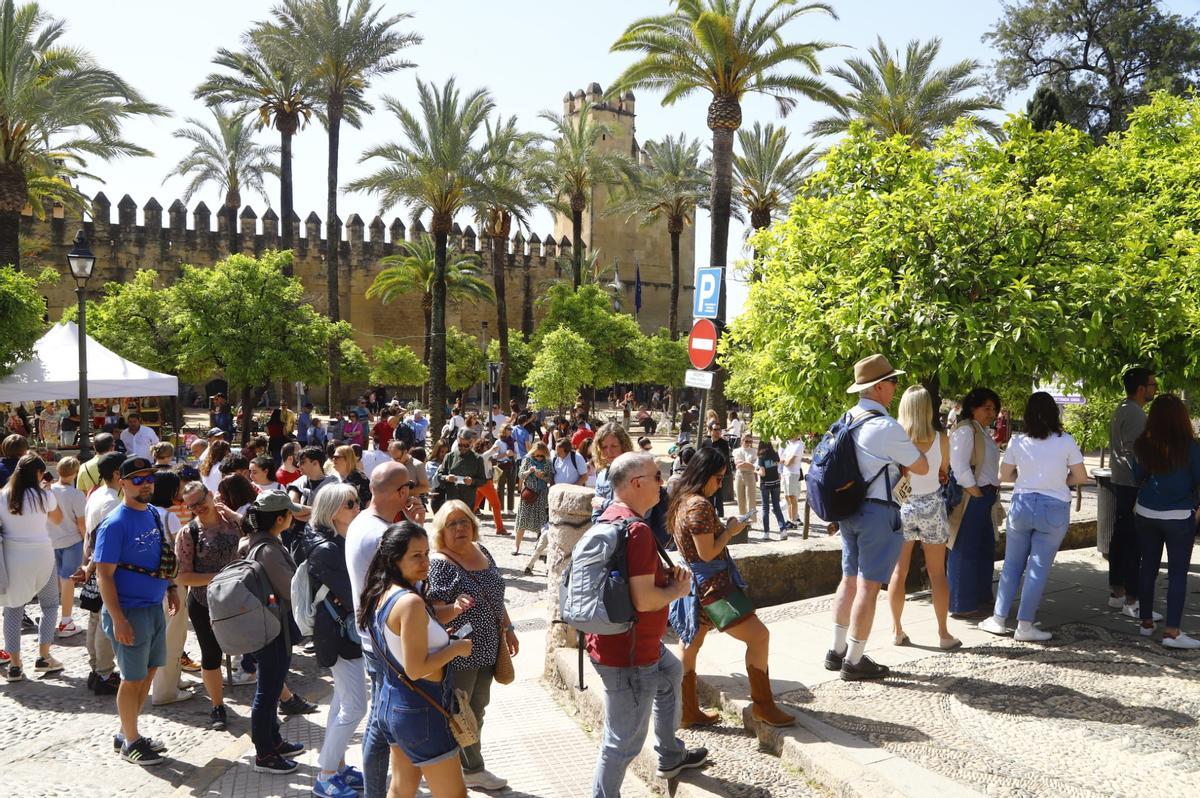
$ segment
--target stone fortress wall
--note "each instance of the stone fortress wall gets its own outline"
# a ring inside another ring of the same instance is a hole
[[[101,192],[92,199],[88,221],[72,217],[58,208],[43,222],[26,212],[21,227],[27,270],[40,263],[60,270],[62,279],[45,289],[51,321],[57,321],[66,307],[76,304],[74,285],[64,264],[77,228],[83,227],[97,259],[96,270],[88,285],[89,296],[101,296],[105,282],[129,280],[140,269],[155,269],[163,286],[178,278],[182,265],[209,266],[229,255],[229,221],[223,206],[214,214],[203,201],[189,211],[178,199],[166,209],[152,196],[140,208],[128,194],[118,200],[114,221],[110,199]],[[339,219],[341,316],[354,327],[357,342],[369,353],[372,346],[387,341],[405,342],[420,354],[422,347],[423,317],[417,292],[386,305],[364,295],[383,265],[380,259],[400,252],[403,244],[427,233],[419,221],[408,229],[398,216],[389,224],[377,215],[368,223],[355,212],[343,224]],[[635,221],[600,216],[608,194],[599,191],[593,211],[586,213],[583,240],[588,248],[598,248],[606,266],[619,257],[623,310],[634,311],[634,264],[640,265],[643,303],[638,319],[644,331],[651,333],[667,325],[670,278],[670,245],[665,223],[642,229]],[[523,300],[527,291],[534,297],[534,324],[541,315],[538,299],[553,280],[571,278],[557,259],[571,255],[570,219],[557,218],[554,233],[546,236],[515,234],[505,247],[504,268],[510,328],[521,329]],[[307,300],[323,313],[327,308],[324,221],[313,211],[303,221],[294,216],[294,273],[303,283]],[[260,215],[247,204],[237,218],[238,252],[255,256],[280,246],[280,218],[272,208]],[[450,302],[447,308],[447,324],[479,337],[486,321],[489,339],[497,333],[494,305]],[[632,95],[615,107],[599,105],[596,115],[613,126],[612,144],[637,156]],[[694,228],[688,227],[681,238],[680,319],[690,314],[694,267]],[[492,281],[490,242],[481,240],[471,226],[454,226],[449,245],[478,254],[487,280]],[[579,107],[584,95],[580,90],[567,105],[568,112]],[[599,86],[593,83],[589,98],[599,102]]]

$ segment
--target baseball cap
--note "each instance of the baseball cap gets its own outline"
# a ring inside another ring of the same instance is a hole
[[[294,513],[304,511],[303,507],[292,502],[285,492],[274,490],[260,492],[252,505],[253,509],[265,512],[276,512],[284,510],[288,510]]]
[[[218,427],[212,427],[207,433],[206,437],[210,438],[217,437],[224,437],[224,430]]]
[[[141,471],[152,471],[156,470],[154,464],[146,458],[138,456],[132,456],[125,459],[120,466],[120,474],[123,479]]]
[[[97,463],[97,470],[102,479],[109,479],[120,470],[125,459],[125,455],[115,451],[111,451],[99,456]]]

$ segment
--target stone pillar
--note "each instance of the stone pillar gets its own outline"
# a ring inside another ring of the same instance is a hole
[[[559,614],[559,587],[568,568],[574,546],[591,526],[591,501],[595,494],[593,489],[577,485],[558,484],[551,486],[549,494],[549,543],[547,553],[548,566],[547,587],[547,602],[549,626],[546,637],[545,672],[549,676],[554,670],[554,653],[559,647],[577,648],[577,635],[574,629],[557,622]]]

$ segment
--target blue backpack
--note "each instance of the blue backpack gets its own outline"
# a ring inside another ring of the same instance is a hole
[[[808,504],[819,517],[827,522],[836,522],[858,513],[871,483],[887,470],[886,466],[869,479],[865,479],[859,468],[852,432],[872,417],[882,415],[874,410],[856,419],[848,412],[832,425],[815,448],[806,478]]]

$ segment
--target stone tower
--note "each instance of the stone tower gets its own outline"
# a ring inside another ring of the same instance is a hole
[[[586,253],[598,251],[602,265],[609,269],[616,260],[624,287],[622,302],[624,310],[633,313],[635,268],[639,266],[643,288],[643,302],[639,320],[644,331],[651,333],[667,324],[666,300],[670,283],[670,240],[665,221],[643,228],[638,220],[605,214],[610,202],[610,189],[594,188],[584,213],[581,233]],[[583,108],[590,108],[593,120],[608,126],[613,134],[604,137],[601,146],[608,151],[619,151],[639,162],[644,157],[636,136],[635,97],[630,91],[617,100],[604,101],[602,87],[594,81],[587,89],[567,93],[563,98],[563,115],[576,118]],[[685,227],[680,239],[680,278],[679,319],[690,318],[695,260],[695,227],[690,225]],[[570,215],[555,214],[554,238],[571,240],[572,227]],[[649,301],[650,288],[662,289],[654,302]]]

